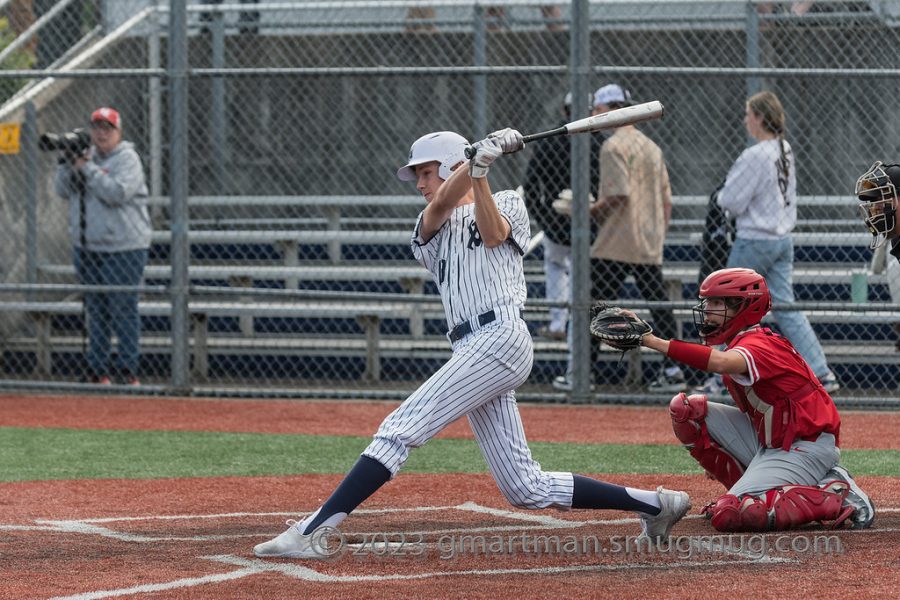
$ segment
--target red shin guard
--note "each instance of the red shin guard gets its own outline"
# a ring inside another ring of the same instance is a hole
[[[760,497],[746,495],[739,498],[731,494],[722,495],[714,504],[707,508],[713,527],[719,532],[735,532],[781,530],[793,529],[812,522],[821,521],[835,521],[835,525],[840,524],[847,516],[848,509],[841,508],[850,486],[843,482],[834,482],[824,489],[814,486],[791,486],[770,490]]]
[[[830,521],[837,520],[841,515],[843,502],[849,490],[849,485],[841,481],[842,485],[831,484],[828,489],[823,489],[813,486],[788,486],[776,491],[771,506],[775,513],[774,528],[778,530],[795,528],[808,523],[818,521]]]
[[[708,411],[707,397],[703,395],[688,395],[680,393],[670,401],[670,411],[675,435],[689,450],[692,457],[714,478],[730,489],[744,473],[744,469],[737,459],[710,438],[704,421]]]
[[[752,496],[744,496],[740,498],[731,494],[727,494],[720,497],[715,504],[708,508],[711,524],[717,531],[724,532],[759,531],[765,531],[769,529],[769,520],[766,504],[762,499]]]

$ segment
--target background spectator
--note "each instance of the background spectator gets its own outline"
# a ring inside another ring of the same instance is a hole
[[[618,298],[627,275],[632,275],[643,298],[648,301],[668,301],[662,273],[663,247],[671,215],[671,192],[668,172],[660,147],[632,125],[616,129],[610,138],[603,143],[600,155],[600,189],[597,202],[591,208],[600,228],[592,249],[592,299],[613,302]],[[594,98],[594,115],[633,104],[630,92],[617,84],[610,84],[597,89]],[[678,392],[685,389],[685,379],[681,368],[667,357],[657,377],[649,386],[650,391]],[[655,329],[664,337],[676,337],[677,328],[671,309],[653,309],[651,313]]]
[[[91,145],[84,155],[63,154],[60,159],[55,178],[56,192],[70,202],[69,225],[72,242],[75,247],[74,260],[80,283],[87,285],[136,286],[140,284],[147,261],[151,235],[151,223],[146,204],[148,192],[141,160],[132,143],[122,140],[122,118],[113,108],[99,108],[91,114]],[[117,370],[122,382],[131,385],[138,385],[139,338],[141,329],[137,292],[100,292],[85,293],[89,345],[86,358],[90,372],[87,380],[108,385],[111,381],[111,337],[114,332],[118,338]]]
[[[534,142],[535,150],[528,164],[524,189],[524,196],[529,213],[544,232],[543,251],[545,282],[545,297],[549,300],[564,302],[570,299],[571,237],[571,139],[566,136],[555,136]],[[552,339],[565,340],[568,309],[564,307],[550,308],[550,322],[537,330],[538,335]],[[591,160],[590,183],[591,193],[595,195],[599,181],[599,149],[605,137],[601,134],[591,135]],[[563,121],[561,125],[571,120],[571,94],[567,94],[562,107]],[[569,194],[568,206],[565,200],[565,191]]]

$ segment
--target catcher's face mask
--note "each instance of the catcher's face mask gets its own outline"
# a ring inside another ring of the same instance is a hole
[[[874,163],[870,169],[857,180],[855,192],[860,201],[859,208],[862,217],[867,227],[874,237],[869,247],[874,249],[884,244],[886,240],[894,231],[897,225],[897,187],[886,169],[893,168],[900,173],[900,165],[885,165],[879,161]]]
[[[743,298],[700,297],[700,303],[692,308],[694,323],[702,340],[708,345],[716,345],[724,342],[741,327],[734,327],[733,321],[745,303]]]

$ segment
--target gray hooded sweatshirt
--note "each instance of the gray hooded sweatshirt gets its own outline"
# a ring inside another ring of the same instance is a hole
[[[91,150],[91,158],[82,169],[85,179],[85,238],[87,250],[99,252],[116,252],[149,248],[152,228],[146,201],[148,193],[141,161],[131,142],[122,141],[107,155],[101,157],[94,146]],[[69,200],[69,229],[73,244],[77,247],[81,245],[79,208],[80,194],[72,178],[73,172],[69,163],[58,165],[55,178],[55,188],[58,195]]]

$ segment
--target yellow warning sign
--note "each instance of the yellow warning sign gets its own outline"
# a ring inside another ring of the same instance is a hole
[[[20,150],[20,128],[19,124],[9,123],[0,123],[0,154],[18,154]]]

